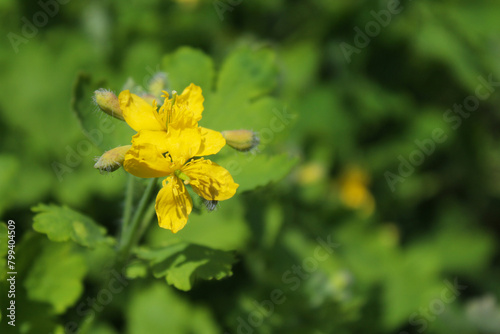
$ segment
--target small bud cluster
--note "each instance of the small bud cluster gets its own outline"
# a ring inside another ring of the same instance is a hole
[[[147,87],[147,91],[137,86],[133,80],[129,79],[125,85],[125,88],[134,91],[147,102],[153,105],[154,101],[158,101],[158,97],[168,84],[166,73],[158,72],[149,81]],[[226,141],[226,144],[235,149],[242,152],[247,152],[255,148],[259,145],[260,141],[256,133],[250,130],[240,129],[242,130],[230,130],[221,132]],[[94,91],[94,101],[99,108],[108,115],[123,121],[125,120],[117,97],[112,91],[102,88]],[[113,172],[119,169],[123,165],[125,154],[132,145],[127,145],[114,148],[104,153],[101,157],[97,158],[94,168],[98,169],[102,172]],[[215,210],[217,206],[217,201],[205,201],[205,205],[209,211]],[[177,96],[176,92],[172,90],[173,98]],[[189,183],[188,179],[183,178],[185,184]]]

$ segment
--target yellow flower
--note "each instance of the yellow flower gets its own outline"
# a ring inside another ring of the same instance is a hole
[[[192,200],[186,189],[185,185],[189,184],[198,195],[208,201],[219,201],[231,198],[235,193],[238,186],[233,180],[229,172],[222,167],[201,157],[218,153],[226,143],[222,133],[198,126],[198,122],[202,117],[204,99],[200,88],[192,83],[179,96],[174,91],[173,96],[170,100],[168,93],[164,92],[165,101],[161,107],[157,108],[155,101],[150,104],[140,97],[127,90],[120,93],[119,100],[124,119],[132,128],[138,132],[132,139],[132,146],[125,156],[124,167],[126,171],[138,177],[145,178],[167,177],[163,182],[163,187],[157,195],[156,204],[156,210],[160,227],[168,229],[175,233],[185,226],[193,205]]]
[[[119,96],[120,109],[122,110],[124,119],[134,130],[138,132],[133,138],[132,145],[135,146],[150,143],[156,146],[161,153],[168,151],[172,142],[172,136],[167,135],[170,133],[180,133],[180,131],[189,131],[198,139],[202,142],[198,152],[189,152],[190,157],[208,155],[217,153],[225,144],[225,140],[221,133],[202,127],[198,127],[198,122],[202,117],[204,99],[201,88],[191,83],[179,96],[174,92],[173,97],[169,100],[169,94],[164,92],[165,101],[162,106],[158,109],[155,100],[152,105],[140,97],[132,93],[128,90],[121,92]]]
[[[196,129],[186,129],[179,133],[170,130],[165,137],[169,150],[164,153],[160,151],[157,146],[147,143],[136,144],[128,151],[125,157],[124,168],[133,175],[144,178],[163,177],[168,176],[162,183],[163,187],[158,193],[155,206],[160,227],[171,230],[175,233],[184,227],[192,210],[193,204],[192,200],[186,189],[185,185],[189,184],[198,195],[209,201],[219,201],[231,198],[235,193],[239,185],[235,183],[227,170],[213,162],[202,158],[189,159],[193,157],[192,152],[200,152],[202,143],[196,135]],[[218,151],[222,147],[214,148]]]
[[[350,166],[343,174],[340,179],[340,198],[344,205],[353,209],[360,209],[369,216],[373,213],[375,206],[375,201],[368,188],[369,181],[369,177],[365,171],[358,167]]]

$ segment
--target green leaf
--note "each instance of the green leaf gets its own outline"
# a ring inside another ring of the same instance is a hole
[[[295,118],[295,114],[289,112],[280,101],[273,97],[267,95],[275,88],[277,79],[277,70],[274,52],[268,49],[253,50],[247,47],[243,47],[235,50],[227,57],[222,66],[218,76],[216,90],[212,91],[213,71],[213,65],[211,59],[200,51],[189,48],[182,48],[167,56],[163,60],[163,67],[167,72],[174,88],[180,89],[192,82],[201,84],[205,99],[203,117],[199,124],[218,131],[238,129],[247,129],[255,131],[260,138],[259,152],[272,145],[276,145],[281,139],[286,138]],[[276,181],[285,176],[297,160],[284,156],[268,157],[260,154],[256,155],[251,153],[242,154],[228,147],[214,158],[233,173],[236,182],[240,184],[239,192],[244,191]]]
[[[190,290],[197,279],[210,280],[214,279],[218,280],[232,275],[232,264],[236,262],[233,252],[221,251],[198,245],[185,243],[178,243],[161,249],[149,250],[143,249],[138,251],[138,257],[149,261],[155,277],[165,277],[167,282],[179,289],[186,291]]]
[[[106,232],[105,228],[97,224],[90,218],[65,206],[61,206],[41,204],[31,209],[38,213],[34,218],[33,227],[35,231],[46,234],[50,240],[58,242],[72,240],[83,246],[94,247],[99,244],[107,241],[105,236]]]
[[[200,86],[203,90],[208,92],[212,89],[214,77],[214,66],[211,58],[199,50],[188,47],[181,47],[171,54],[167,55],[163,58],[162,67],[168,74],[168,79],[170,82],[170,87],[175,90],[178,90],[179,93],[191,83]]]
[[[289,120],[278,117],[277,114],[282,113],[283,105],[279,100],[265,95],[270,93],[276,85],[277,72],[274,53],[270,50],[266,49],[255,51],[248,48],[240,48],[231,53],[223,64],[218,77],[216,91],[212,94],[206,94],[205,111],[200,125],[217,130],[248,129],[260,132],[272,132],[269,136],[272,141],[277,133],[283,132],[291,124]]]
[[[494,247],[494,242],[491,235],[473,229],[461,230],[456,227],[442,228],[440,232],[417,243],[409,249],[409,254],[415,258],[422,257],[433,258],[436,267],[440,268],[441,270],[466,275],[481,275],[483,269],[487,267],[493,253]]]
[[[188,302],[186,298],[181,298],[173,293],[172,289],[164,284],[157,282],[140,289],[135,290],[128,305],[127,312],[127,333],[132,334],[155,333],[164,333],[187,334],[195,333],[212,334],[222,333],[222,330],[217,326],[209,309],[199,305],[195,306]]]
[[[81,328],[79,333],[82,334],[117,334],[117,331],[110,325],[106,323],[99,323],[95,324],[88,325],[87,328]]]
[[[219,95],[225,97],[227,101],[235,102],[233,96],[237,96],[242,99],[247,100],[253,99],[268,93],[275,87],[277,71],[275,63],[275,53],[268,49],[263,49],[255,51],[245,47],[234,51],[225,61],[220,71],[217,86],[217,91]]]
[[[408,320],[409,316],[420,310],[428,308],[430,303],[440,297],[443,289],[447,286],[438,280],[438,278],[422,269],[421,265],[425,265],[423,260],[419,263],[408,262],[403,265],[397,264],[393,264],[394,268],[384,279],[384,285],[383,304],[386,305],[384,311],[382,318],[384,325],[391,330],[399,327],[405,324]]]
[[[146,277],[148,272],[148,268],[147,264],[142,261],[136,261],[132,262],[127,265],[125,270],[126,274],[125,274],[127,278],[131,279],[142,278]]]
[[[46,302],[52,305],[56,313],[62,313],[77,301],[83,290],[82,280],[85,275],[87,270],[84,257],[80,254],[76,252],[74,244],[68,243],[47,243],[41,254],[35,261],[28,274],[24,283],[29,298],[35,301]]]
[[[0,214],[7,210],[14,201],[11,191],[14,186],[14,178],[19,176],[20,162],[16,156],[3,154],[0,157],[0,164],[2,167],[2,173],[0,173],[0,195],[2,199],[0,206]],[[38,184],[34,185],[37,186]]]
[[[233,51],[224,62],[218,76],[216,91],[212,90],[214,73],[213,66],[211,59],[200,51],[184,47],[167,56],[163,60],[163,68],[167,73],[174,89],[182,89],[192,82],[201,86],[205,98],[203,118],[199,124],[218,131],[244,128],[259,132],[263,131],[274,140],[277,134],[288,128],[291,123],[289,118],[283,117],[283,105],[279,100],[265,95],[270,93],[276,85],[277,71],[274,52],[268,49],[262,49],[255,51],[245,47]]]
[[[475,3],[474,5],[466,3],[450,6],[444,3],[432,2],[425,4],[420,3],[410,9],[407,22],[413,22],[412,28],[419,27],[418,31],[414,29],[411,41],[419,59],[429,61],[438,60],[447,67],[468,90],[475,90],[479,84],[478,75],[485,73],[492,73],[495,78],[500,72],[497,65],[498,53],[492,50],[492,46],[487,42],[490,38],[490,31],[497,25],[499,10],[497,6]],[[476,20],[479,16],[482,20]]]
[[[91,76],[85,73],[79,73],[75,81],[73,88],[71,106],[73,111],[76,115],[84,135],[89,139],[91,143],[103,150],[108,150],[115,147],[129,144],[134,131],[124,122],[107,115],[98,108],[93,101],[94,91],[100,88],[107,88],[104,81],[96,82],[92,80]]]
[[[277,182],[287,175],[293,166],[298,162],[298,158],[292,158],[285,154],[270,156],[251,152],[247,153],[234,152],[234,154],[227,154],[220,158],[216,157],[214,160],[228,170],[234,178],[235,182],[239,184],[238,192],[242,192],[253,189],[260,186],[265,186],[272,182]]]

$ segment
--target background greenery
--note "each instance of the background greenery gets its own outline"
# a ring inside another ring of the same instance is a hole
[[[0,110],[0,211],[3,221],[16,220],[17,312],[15,333],[77,333],[143,333],[500,333],[498,225],[500,191],[499,96],[496,86],[470,115],[447,122],[447,110],[476,94],[482,78],[500,81],[500,36],[498,32],[500,7],[496,1],[402,1],[400,12],[348,60],[341,49],[342,42],[355,46],[356,27],[363,32],[375,13],[388,8],[387,1],[186,0],[170,1],[67,1],[33,33],[23,35],[24,26],[45,11],[39,2],[1,0],[0,7],[2,26]],[[113,269],[115,240],[121,222],[126,175],[122,170],[102,176],[93,168],[94,158],[115,145],[126,144],[131,132],[125,125],[113,120],[113,129],[91,145],[87,135],[107,118],[91,105],[92,90],[101,86],[119,92],[129,77],[144,88],[157,71],[166,71],[170,88],[180,91],[191,81],[202,86],[206,100],[202,125],[218,130],[248,128],[261,133],[262,143],[257,152],[240,154],[226,148],[218,158],[242,185],[236,197],[223,203],[217,212],[192,214],[185,229],[174,235],[151,224],[142,243],[125,267]],[[431,139],[434,129],[442,129],[447,137],[392,189],[386,172],[397,175],[401,162],[420,150],[415,141]],[[6,324],[6,270],[1,266],[1,333],[14,330]],[[329,240],[335,245],[331,254],[319,261],[317,248]],[[294,115],[279,131],[273,124],[277,112]],[[0,225],[2,264],[6,255],[6,224]],[[118,270],[126,275],[107,299]],[[13,48],[12,33],[25,39]],[[449,288],[456,281],[461,289]]]

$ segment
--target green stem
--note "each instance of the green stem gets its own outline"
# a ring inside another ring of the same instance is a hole
[[[126,231],[130,223],[130,221],[132,213],[134,189],[134,178],[135,177],[130,174],[128,174],[126,191],[125,202],[124,212],[123,215],[122,234],[123,236],[124,231]]]
[[[152,203],[147,209],[140,224],[140,226],[137,233],[135,242],[139,242],[142,236],[151,222],[152,218],[154,217],[156,212],[155,207],[155,203]]]
[[[130,224],[126,226],[126,228],[123,232],[118,250],[119,258],[124,261],[128,256],[132,248],[137,240],[136,236],[141,222],[149,203],[153,197],[156,183],[157,179],[153,177],[148,184],[140,201],[136,211]]]

